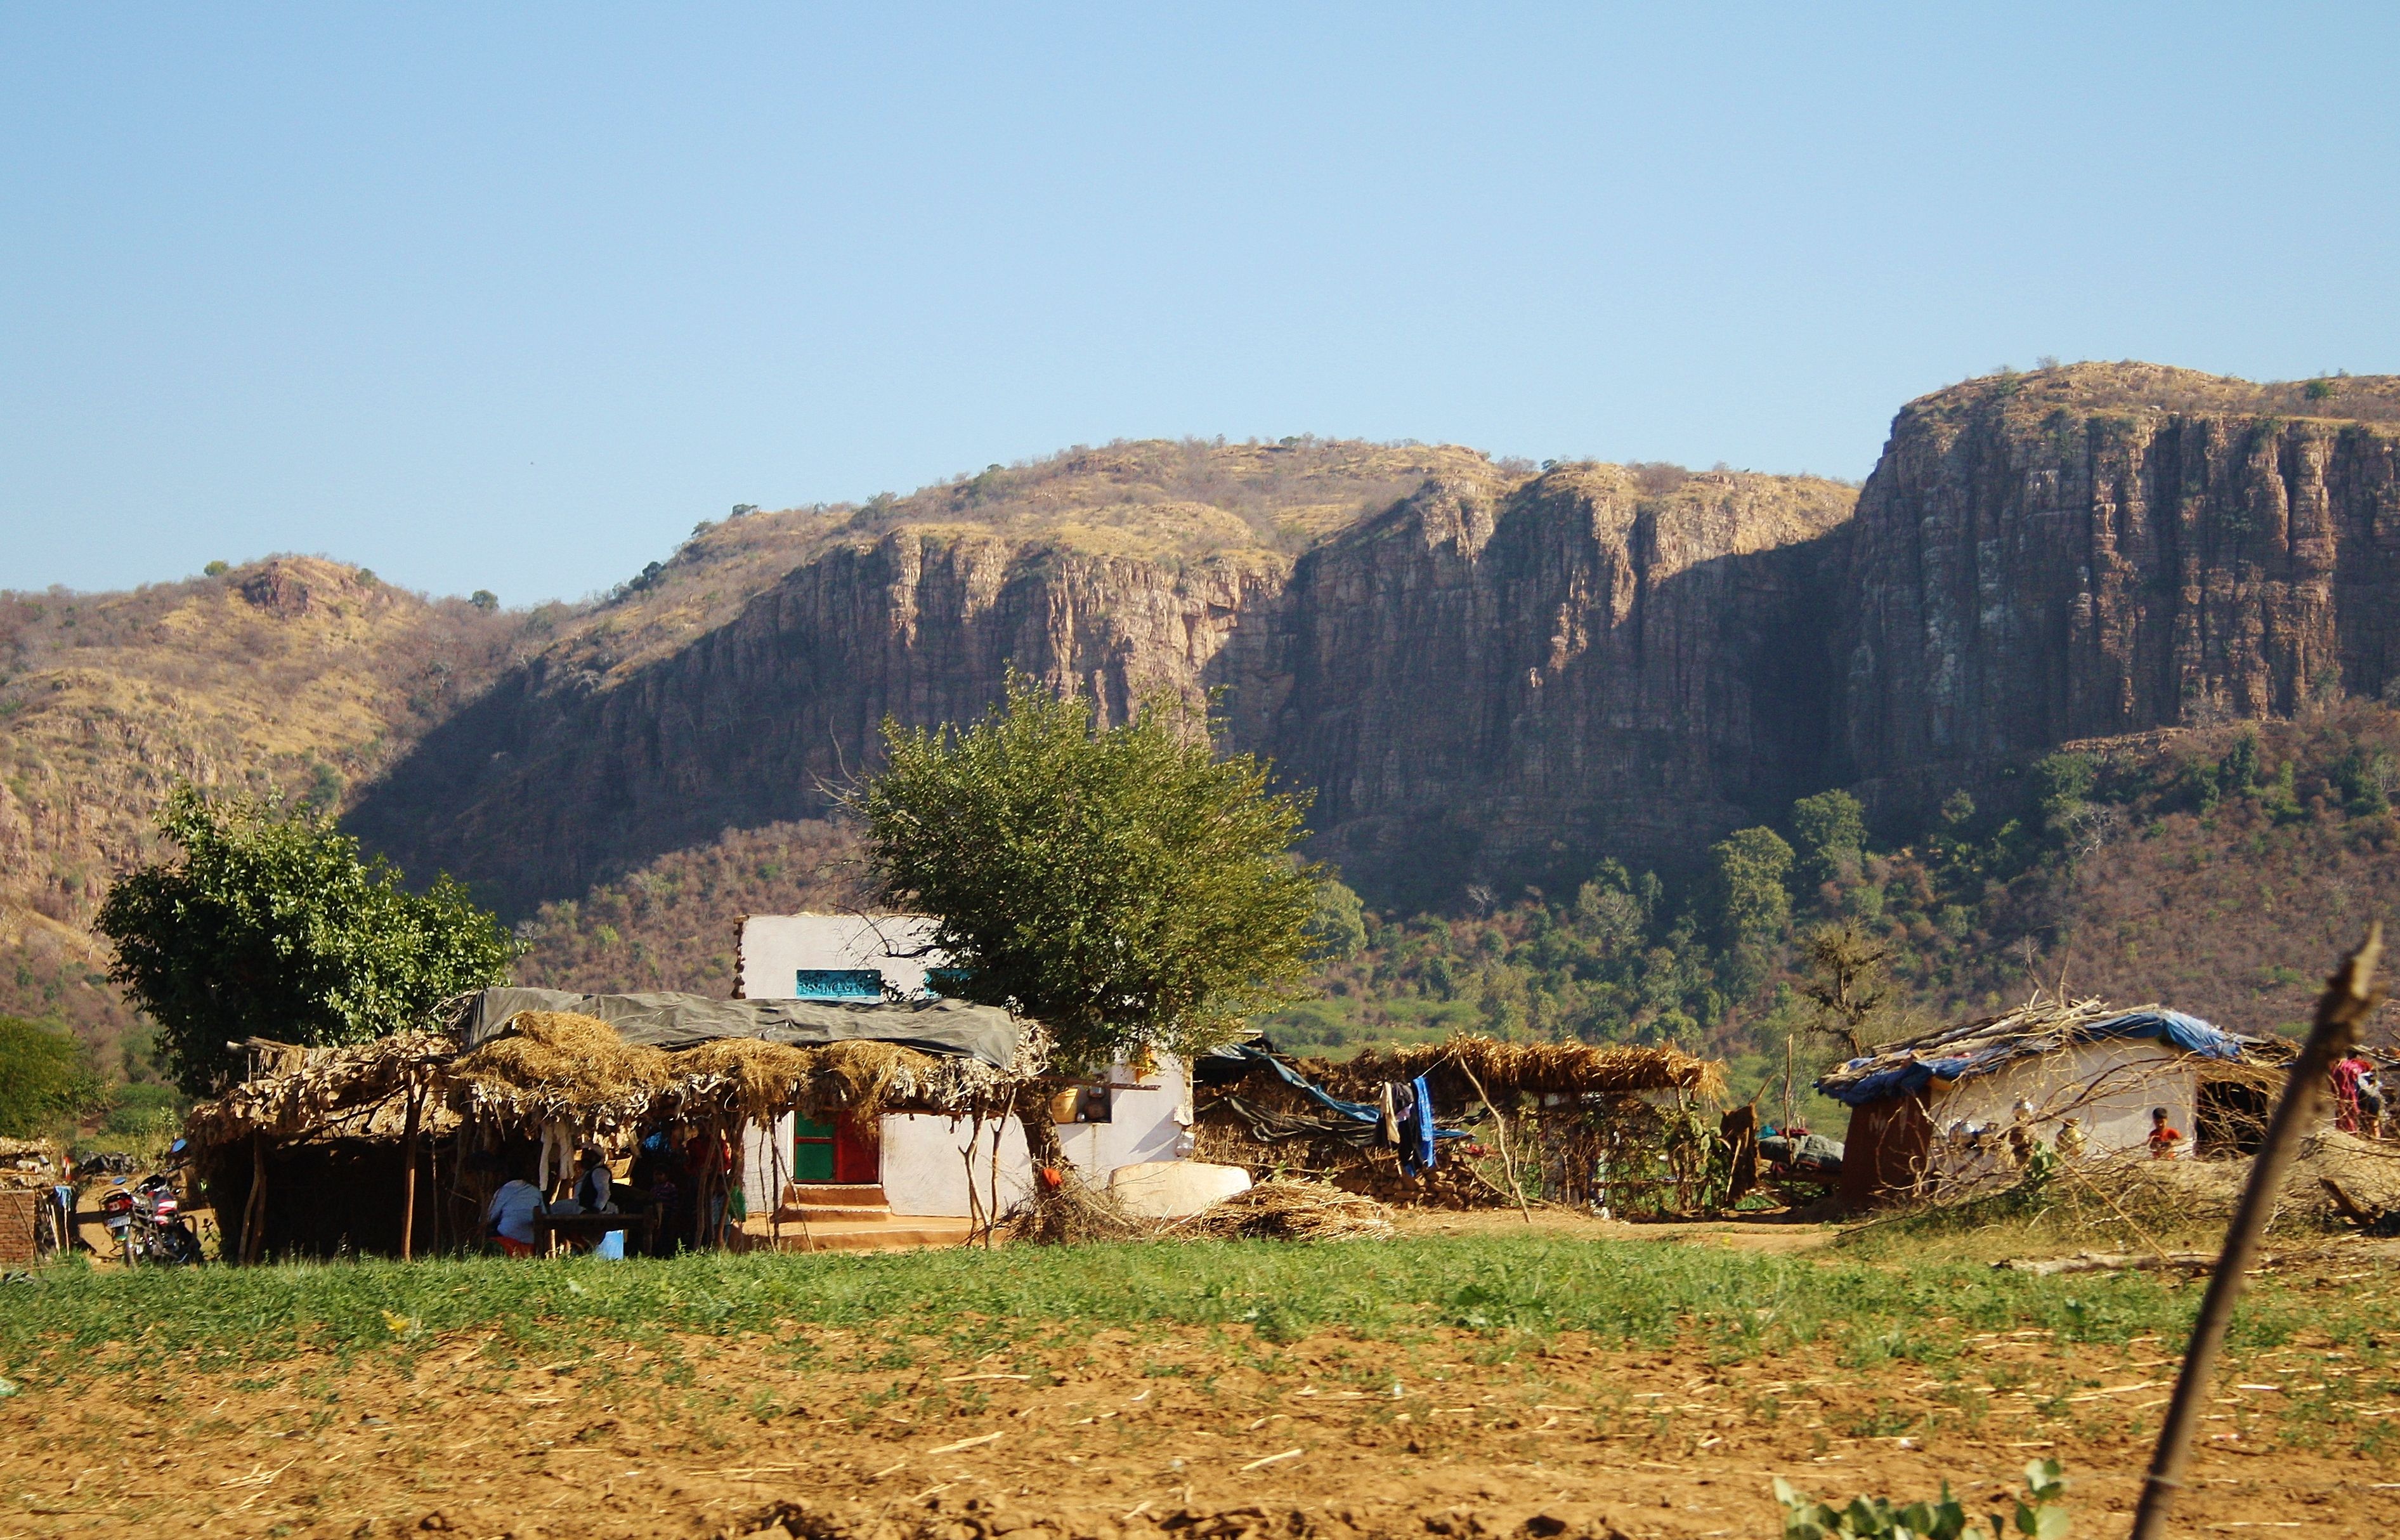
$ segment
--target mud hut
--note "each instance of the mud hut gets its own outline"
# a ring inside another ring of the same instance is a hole
[[[1671,1048],[1573,1043],[1519,1043],[1464,1034],[1443,1042],[1366,1052],[1347,1060],[1298,1059],[1277,1053],[1264,1038],[1220,1051],[1195,1065],[1198,1159],[1248,1167],[1257,1177],[1295,1170],[1392,1203],[1464,1207],[1540,1199],[1623,1209],[1693,1206],[1706,1182],[1719,1124],[1708,1111],[1725,1092],[1722,1065]],[[1412,1149],[1400,1126],[1421,1086],[1433,1138]]]
[[[416,1252],[477,1245],[484,1204],[506,1174],[527,1174],[549,1189],[571,1174],[574,1150],[591,1142],[620,1154],[640,1146],[723,1150],[681,1192],[676,1212],[648,1212],[641,1183],[618,1189],[630,1222],[660,1244],[717,1244],[734,1234],[717,1220],[746,1190],[779,1203],[786,1170],[744,1171],[745,1131],[790,1114],[873,1124],[887,1111],[987,1119],[1045,1066],[1049,1037],[1039,1026],[994,1008],[955,1002],[728,1002],[677,994],[600,995],[500,988],[457,1001],[440,1027],[348,1047],[314,1049],[251,1039],[249,1075],[221,1097],[196,1108],[187,1124],[197,1171],[222,1223],[227,1259]]]
[[[2066,1001],[2039,997],[2010,1012],[1946,1027],[1878,1047],[1820,1077],[1818,1089],[1851,1108],[1840,1192],[1846,1206],[1865,1207],[1904,1196],[1949,1197],[2011,1179],[2035,1142],[2087,1159],[2146,1154],[2153,1109],[2163,1107],[2178,1135],[2174,1159],[2249,1154],[2291,1049],[2280,1041],[2238,1035],[2156,1003],[2124,1009],[2095,999]]]

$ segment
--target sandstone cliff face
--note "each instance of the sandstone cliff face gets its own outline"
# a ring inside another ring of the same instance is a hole
[[[730,623],[617,679],[541,659],[429,738],[416,756],[355,808],[348,824],[416,871],[442,867],[467,877],[511,911],[580,890],[636,862],[742,827],[822,813],[832,791],[873,762],[885,716],[911,725],[972,720],[1001,694],[1009,667],[1096,696],[1118,717],[1144,692],[1160,685],[1193,691],[1241,614],[1279,583],[1287,565],[1257,553],[1176,566],[1015,543],[971,533],[910,528],[822,554],[748,603]]]
[[[1582,465],[1516,486],[1443,481],[1303,557],[1270,621],[1275,637],[1262,659],[1230,655],[1249,675],[1229,673],[1237,740],[1271,755],[1289,780],[1316,788],[1319,849],[1389,903],[1443,904],[1465,876],[1576,882],[1602,852],[1679,866],[1718,834],[1780,807],[1817,772],[1824,742],[1824,582],[1852,494],[1836,483],[1712,472],[1649,492],[1619,467]]]
[[[1287,784],[1316,788],[1319,848],[1396,900],[1450,902],[1464,875],[1584,870],[1606,848],[1674,863],[1703,838],[1779,804],[1813,771],[1824,727],[1821,600],[1825,537],[1846,517],[1851,494],[1838,484],[1725,474],[1647,493],[1617,467],[1568,468],[1534,480],[1485,465],[1458,468],[1294,562],[1257,549],[1184,562],[1108,555],[950,525],[906,527],[822,552],[698,640],[627,669],[610,666],[604,626],[542,658],[439,730],[352,811],[349,825],[415,871],[449,868],[516,913],[725,830],[822,813],[831,788],[872,764],[885,716],[911,725],[972,719],[1001,693],[1008,667],[1084,690],[1119,719],[1144,690],[1224,688],[1231,745],[1272,756]]]
[[[2075,740],[2234,716],[2279,715],[2335,692],[2380,694],[2400,669],[2400,438],[2390,381],[2341,382],[2324,398],[2146,366],[2080,366],[2011,380],[1982,380],[1916,402],[1901,413],[1881,462],[1861,497],[1837,647],[1844,671],[1837,722],[1845,779],[1920,773],[1929,763],[1992,760]]]

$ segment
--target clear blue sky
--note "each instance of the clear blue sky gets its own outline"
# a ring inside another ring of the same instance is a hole
[[[322,551],[436,593],[492,587],[511,604],[585,593],[633,573],[731,504],[842,500],[1112,436],[1326,434],[1452,441],[1522,456],[1657,458],[1863,476],[1906,398],[2006,361],[2133,356],[2257,377],[2400,371],[2398,17],[2389,7],[1022,7],[473,6],[19,6],[0,12],[0,587],[119,587],[280,550]]]

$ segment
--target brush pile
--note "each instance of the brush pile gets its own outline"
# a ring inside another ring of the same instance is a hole
[[[1396,1233],[1387,1209],[1375,1200],[1322,1183],[1291,1178],[1268,1179],[1192,1218],[1170,1222],[1161,1233],[1180,1239],[1271,1239],[1305,1242],[1321,1242],[1389,1238]]]
[[[413,1030],[348,1046],[307,1047],[252,1037],[242,1043],[253,1065],[252,1073],[216,1099],[193,1110],[185,1132],[198,1143],[227,1142],[257,1133],[277,1137],[398,1137],[403,1121],[405,1098],[412,1084],[419,1084],[455,1052],[455,1041],[442,1033]]]
[[[0,1138],[0,1191],[47,1189],[65,1180],[65,1159],[58,1147],[48,1140]]]
[[[1075,1245],[1149,1238],[1157,1233],[1157,1222],[1128,1214],[1113,1194],[1085,1183],[1070,1166],[1046,1168],[1057,1173],[1057,1179],[1041,1179],[1002,1224],[1002,1232],[1011,1243],[1037,1245]]]

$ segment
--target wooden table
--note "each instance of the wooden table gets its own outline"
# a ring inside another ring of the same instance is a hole
[[[580,1241],[595,1247],[609,1232],[627,1231],[629,1245],[637,1236],[646,1240],[656,1222],[656,1215],[648,1210],[619,1213],[547,1213],[536,1216],[533,1221],[536,1232],[549,1234],[553,1253],[559,1241]]]

